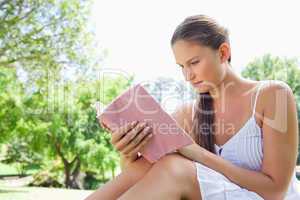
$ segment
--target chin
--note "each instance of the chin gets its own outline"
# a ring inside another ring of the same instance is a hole
[[[209,91],[209,89],[207,88],[200,88],[202,89],[198,88],[194,88],[197,94],[198,93],[200,94],[204,93],[208,93]]]

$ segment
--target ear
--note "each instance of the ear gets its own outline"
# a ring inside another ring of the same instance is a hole
[[[222,64],[228,60],[231,54],[231,52],[230,45],[226,42],[225,42],[221,44],[219,48],[219,50],[220,60]]]

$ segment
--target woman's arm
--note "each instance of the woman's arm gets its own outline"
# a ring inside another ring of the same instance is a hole
[[[183,104],[182,104],[176,108],[176,109],[171,115],[182,129],[184,129],[187,134],[192,137],[195,142],[195,137],[192,133],[192,112],[193,101],[190,101]]]
[[[128,157],[124,155],[121,152],[120,157],[120,161],[121,171],[123,171],[131,164],[138,160],[141,157],[137,154],[134,154],[130,157]]]
[[[265,91],[261,98],[262,102],[266,102],[264,108],[263,124],[262,128],[263,134],[264,153],[262,167],[260,172],[250,170],[239,167],[220,157],[214,154],[209,152],[198,145],[194,144],[180,150],[178,151],[186,156],[203,164],[223,174],[233,182],[251,191],[254,191],[267,200],[282,200],[288,188],[296,164],[298,141],[298,128],[296,104],[291,90],[287,84],[277,82],[264,89]]]

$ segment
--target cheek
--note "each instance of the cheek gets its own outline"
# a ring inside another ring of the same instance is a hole
[[[214,74],[213,65],[212,67],[210,63],[203,60],[203,61],[199,63],[200,64],[196,66],[196,73],[199,77],[201,79],[207,80],[211,80]]]
[[[213,84],[217,84],[220,82],[220,78],[222,78],[222,73],[223,75],[222,69],[215,64],[210,62],[203,62],[200,64],[199,62],[199,64],[196,68],[196,74],[200,80],[201,79],[202,79]]]

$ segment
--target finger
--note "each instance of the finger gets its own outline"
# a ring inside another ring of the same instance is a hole
[[[143,140],[130,152],[126,154],[129,155],[129,156],[137,154],[137,153],[142,151],[145,146],[150,140],[152,138],[153,134],[152,133],[143,138]]]
[[[135,127],[137,126],[138,122],[139,121],[133,121],[133,122],[125,124],[125,125],[120,127],[119,129],[114,132],[113,132],[111,140],[112,145],[113,144],[120,140],[124,135]]]
[[[145,128],[131,141],[129,145],[126,146],[130,146],[130,149],[132,149],[138,145],[143,139],[146,136],[151,133],[151,127],[147,127]]]
[[[99,120],[101,127],[105,129],[105,130],[110,132],[111,130],[103,121]]]
[[[116,149],[120,151],[125,149],[124,148],[130,143],[130,142],[139,132],[143,130],[143,129],[146,125],[146,123],[145,122],[141,122],[132,129],[127,133],[126,132],[125,136],[120,139],[115,145]]]
[[[135,127],[132,129],[122,138],[115,144],[116,149],[120,151],[124,149],[125,148],[129,148],[127,147],[131,140],[133,140],[139,132],[140,132],[145,128],[146,124],[147,123],[143,122],[141,123],[140,123]]]
[[[151,127],[148,127],[144,128],[142,132],[137,135],[131,142],[133,144],[135,145],[133,146],[136,146],[141,142],[144,137],[150,133],[151,133]]]

